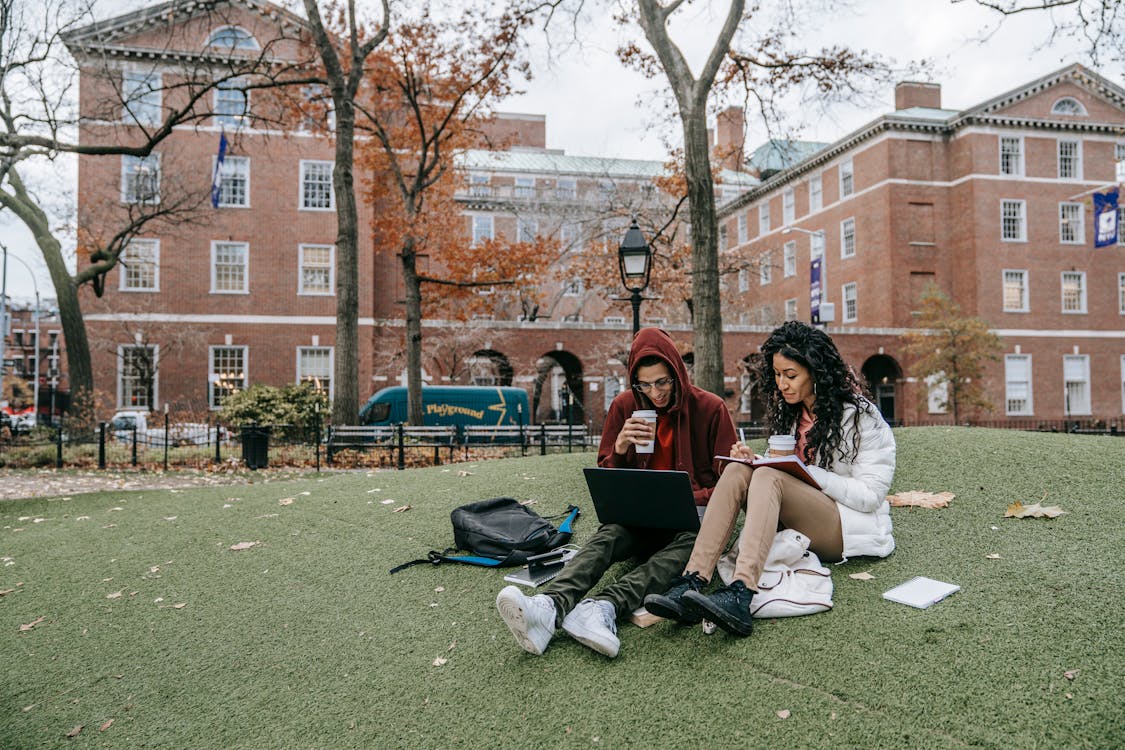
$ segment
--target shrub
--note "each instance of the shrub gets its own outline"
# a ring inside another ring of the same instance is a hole
[[[231,425],[257,424],[274,426],[276,435],[287,438],[306,438],[317,424],[318,416],[327,412],[327,397],[309,382],[278,387],[260,384],[256,384],[243,391],[237,392],[224,399],[219,415],[222,421]]]

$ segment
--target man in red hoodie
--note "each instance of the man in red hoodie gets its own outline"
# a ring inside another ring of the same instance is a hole
[[[620,650],[616,621],[639,607],[648,593],[661,592],[684,569],[697,533],[681,532],[604,524],[541,594],[528,597],[516,586],[507,586],[497,595],[497,609],[522,648],[536,655],[544,653],[558,625],[576,640],[611,658]],[[705,506],[720,476],[713,457],[726,454],[736,441],[733,422],[722,398],[692,385],[682,357],[666,331],[645,327],[633,338],[628,365],[631,388],[615,397],[605,419],[597,464],[603,467],[677,470],[689,473],[697,506]],[[613,563],[635,557],[640,564],[589,599],[586,595]],[[630,417],[634,410],[653,409],[657,412],[657,424]],[[637,453],[634,446],[655,441],[653,453]]]

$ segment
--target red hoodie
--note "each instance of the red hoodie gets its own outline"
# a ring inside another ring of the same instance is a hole
[[[659,419],[671,419],[673,426],[674,469],[688,472],[692,482],[696,505],[706,505],[719,476],[714,455],[727,455],[736,441],[735,428],[724,401],[717,396],[692,385],[685,365],[674,343],[665,331],[657,328],[643,328],[636,334],[630,352],[628,366],[630,387],[634,380],[638,361],[652,354],[664,360],[676,379],[675,398],[670,406],[659,414]],[[615,453],[614,444],[625,420],[637,409],[652,409],[653,405],[646,396],[629,387],[615,397],[606,415],[598,456],[598,466],[621,468],[648,468],[653,454],[637,454],[631,445],[623,456]]]

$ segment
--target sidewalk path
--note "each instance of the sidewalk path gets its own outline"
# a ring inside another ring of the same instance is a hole
[[[67,495],[104,491],[186,488],[190,487],[240,485],[290,479],[309,474],[308,470],[288,468],[253,471],[233,470],[206,472],[195,470],[183,470],[164,472],[137,472],[37,469],[20,470],[0,469],[0,500]]]

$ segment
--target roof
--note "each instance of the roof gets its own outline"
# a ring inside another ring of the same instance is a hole
[[[747,159],[748,166],[759,173],[774,172],[791,167],[827,146],[827,143],[810,141],[771,139],[764,144],[755,149]]]

